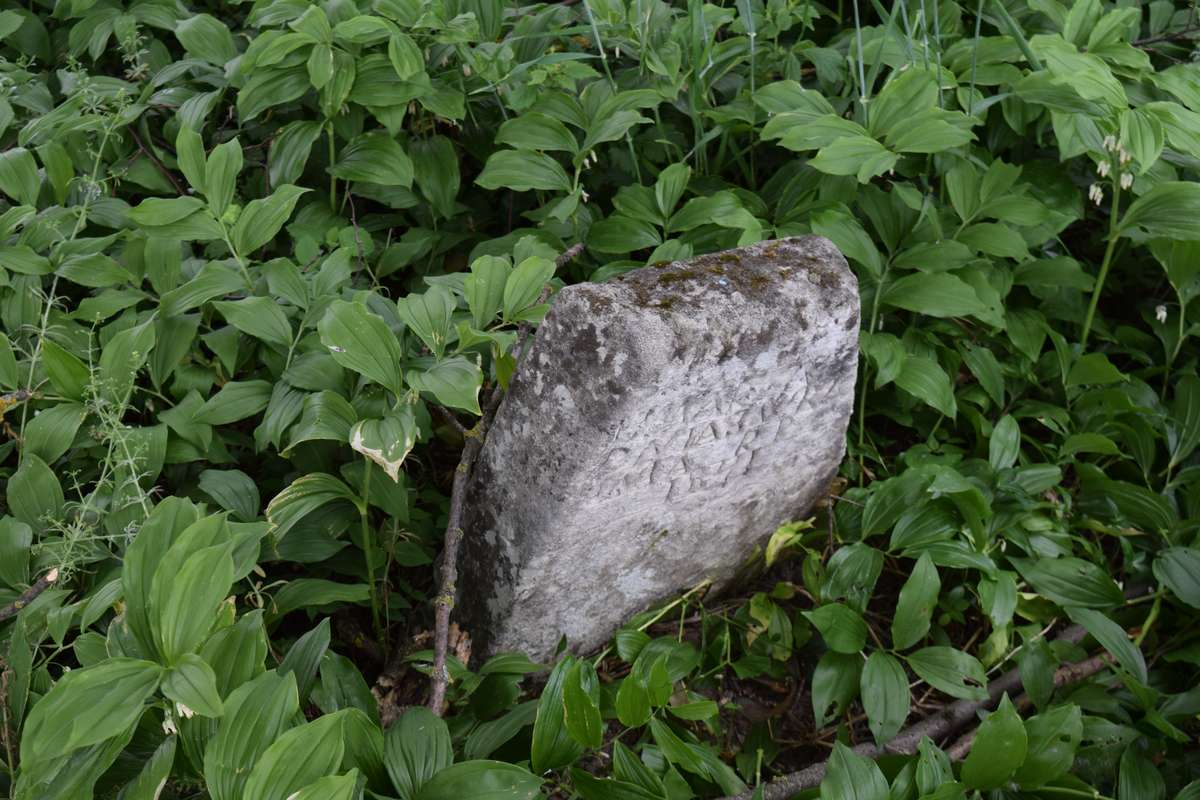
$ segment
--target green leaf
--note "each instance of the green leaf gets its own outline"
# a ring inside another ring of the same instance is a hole
[[[32,153],[23,147],[10,147],[0,153],[0,191],[21,205],[36,206],[41,183],[36,162]]]
[[[450,291],[441,285],[432,287],[423,294],[411,294],[397,301],[397,312],[404,322],[439,359],[443,356],[446,344],[452,330],[452,315],[456,308],[456,300]]]
[[[891,655],[881,651],[874,651],[866,662],[861,676],[860,695],[872,733],[878,745],[883,746],[897,734],[908,716],[911,701],[907,674],[898,660]]]
[[[321,340],[338,363],[361,374],[399,396],[403,391],[403,379],[400,367],[402,356],[399,343],[395,335],[383,320],[360,303],[335,300],[317,325]]]
[[[827,646],[833,651],[851,654],[858,653],[865,646],[867,635],[867,625],[859,613],[844,605],[833,603],[821,606],[811,611],[804,612],[804,616],[811,621],[821,634]]]
[[[298,120],[282,127],[271,141],[268,153],[268,175],[272,186],[293,183],[300,179],[313,147],[323,130],[319,122]]]
[[[13,589],[25,586],[29,579],[29,569],[30,550],[33,539],[33,527],[7,515],[0,518],[0,581]]]
[[[870,759],[857,754],[840,742],[835,742],[833,750],[828,760],[826,773],[820,784],[820,797],[825,800],[886,800],[891,797],[888,785],[879,767]]]
[[[1024,579],[1028,581],[1039,594],[1060,605],[1105,609],[1123,604],[1124,598],[1122,592],[1106,571],[1090,562],[1072,557],[1029,559],[1009,558]]]
[[[653,793],[636,784],[614,779],[600,779],[576,767],[572,767],[570,771],[572,787],[586,800],[660,800],[662,793]]]
[[[360,780],[360,773],[353,769],[344,775],[332,775],[321,778],[288,798],[288,800],[355,800],[359,795],[358,785]]]
[[[321,778],[337,771],[342,761],[344,750],[342,730],[345,711],[320,717],[312,722],[288,730],[281,735],[267,748],[251,771],[246,781],[243,800],[286,800],[299,790]]]
[[[52,262],[26,245],[0,245],[0,266],[12,272],[25,275],[44,275],[55,271]]]
[[[401,800],[412,800],[433,777],[450,766],[453,761],[453,747],[446,723],[426,708],[417,706],[407,710],[387,732],[385,739],[385,766]]]
[[[243,156],[240,144],[236,138],[215,147],[207,157],[204,185],[210,209],[215,217],[221,218],[232,201],[236,187],[237,178],[243,164]]]
[[[1118,235],[1130,236],[1135,231],[1146,236],[1189,241],[1200,240],[1200,183],[1179,181],[1166,181],[1158,184],[1131,204],[1122,216],[1118,228]]]
[[[476,182],[485,189],[509,188],[518,191],[539,190],[569,192],[571,188],[570,180],[560,164],[551,157],[541,153],[512,150],[500,150],[490,156]]]
[[[173,664],[183,655],[194,651],[207,635],[219,607],[227,595],[234,580],[235,571],[232,555],[232,541],[202,548],[192,553],[180,564],[174,564],[167,560],[156,570],[149,594],[152,630],[159,650],[168,663]],[[178,542],[172,549],[180,547]]]
[[[1005,415],[995,425],[989,441],[989,462],[995,471],[1010,468],[1015,464],[1020,453],[1021,434],[1019,424],[1011,415]]]
[[[532,769],[539,774],[571,764],[583,753],[584,748],[573,739],[566,729],[563,698],[566,679],[575,663],[574,657],[568,656],[559,662],[552,671],[539,700],[532,738],[531,761]]]
[[[966,653],[951,647],[935,646],[921,649],[907,656],[906,661],[916,674],[936,689],[957,698],[973,700],[983,700],[987,698],[987,680],[985,672],[978,660]]]
[[[1006,694],[997,709],[986,718],[978,729],[970,751],[962,766],[962,780],[968,787],[976,789],[994,789],[1004,785],[1025,760],[1027,749],[1027,733],[1019,715]]]
[[[482,800],[530,800],[541,795],[542,779],[517,765],[495,761],[477,760],[452,765],[440,771],[413,796],[411,800],[463,800],[467,798],[478,798]]]
[[[495,136],[495,143],[504,144],[520,150],[562,151],[576,153],[580,150],[576,138],[564,124],[555,118],[537,112],[528,112],[508,120],[501,125]]]
[[[42,459],[33,453],[26,453],[18,469],[8,480],[6,490],[8,509],[17,519],[37,530],[45,530],[47,521],[61,521],[65,499],[58,477]]]
[[[173,766],[178,740],[178,736],[167,736],[158,746],[135,778],[124,786],[118,800],[158,800],[160,792],[165,785]]]
[[[251,522],[257,518],[260,504],[260,496],[256,482],[245,473],[238,469],[222,470],[207,469],[201,472],[198,479],[198,488],[214,500],[220,507],[230,512],[239,519],[245,522]]]
[[[905,649],[914,645],[922,639],[929,630],[932,614],[936,607],[941,584],[937,569],[928,553],[923,553],[900,591],[892,621],[892,643],[896,649]]]
[[[1143,684],[1148,684],[1148,675],[1145,660],[1137,646],[1131,641],[1124,628],[1102,613],[1086,608],[1066,608],[1067,614],[1076,623],[1083,626],[1117,661],[1125,669]]]
[[[822,728],[831,720],[837,718],[855,698],[859,690],[863,659],[857,654],[845,654],[829,651],[821,656],[814,671],[812,681],[812,702],[816,728]]]
[[[1138,742],[1134,741],[1126,747],[1121,757],[1118,770],[1117,793],[1117,800],[1165,800],[1166,788],[1164,780],[1154,763],[1138,751]]]
[[[896,384],[914,397],[929,405],[947,417],[955,418],[957,411],[957,406],[950,378],[940,364],[929,358],[910,354],[905,360],[895,380]]]
[[[631,674],[622,680],[616,696],[615,707],[618,718],[623,725],[631,728],[645,725],[650,718],[651,710],[648,693],[645,687]]]
[[[460,356],[455,356],[438,362],[424,371],[410,370],[407,375],[407,381],[414,389],[431,394],[439,403],[448,407],[460,409],[477,415],[481,414],[478,395],[483,381],[482,371],[477,363]]]
[[[966,316],[983,312],[987,309],[980,301],[974,289],[961,279],[946,273],[915,273],[901,278],[890,285],[883,296],[883,301],[890,305],[930,316],[943,317]]]
[[[1158,555],[1153,564],[1153,573],[1160,583],[1170,589],[1177,598],[1193,608],[1200,608],[1200,551],[1194,548],[1184,547],[1172,547],[1164,550]]]
[[[275,344],[285,348],[292,344],[293,337],[292,328],[279,304],[273,298],[254,296],[235,301],[219,301],[213,303],[213,307],[221,313],[229,323],[242,332],[271,344]]]
[[[302,519],[320,507],[333,502],[344,501],[357,504],[359,498],[341,480],[324,473],[309,473],[298,478],[272,499],[267,508],[266,515],[272,527],[271,531],[276,539],[281,539]]]
[[[809,165],[822,172],[834,175],[856,175],[859,183],[867,183],[871,178],[882,174],[894,168],[901,156],[890,151],[875,139],[862,135],[845,135],[820,149],[816,156],[809,161]]]
[[[205,181],[207,169],[206,162],[206,155],[202,138],[198,132],[185,125],[180,127],[176,140],[176,156],[178,165],[193,190],[203,193],[205,189]]]
[[[425,61],[423,53],[410,36],[398,31],[391,34],[388,45],[388,57],[400,80],[406,81],[424,72],[425,68]]]
[[[145,363],[155,343],[155,329],[151,320],[121,331],[112,337],[103,348],[99,361],[99,395],[120,408],[124,407],[132,390],[135,377]]]
[[[482,332],[493,322],[497,312],[502,308],[506,283],[513,269],[507,259],[484,255],[471,263],[471,274],[464,279],[464,294],[471,310],[474,327]]]
[[[234,45],[233,38],[227,26],[222,22],[207,14],[194,14],[186,16],[174,25],[173,29],[176,36],[187,51],[194,56],[217,66],[222,66],[237,56],[237,51]]]
[[[599,748],[603,742],[604,728],[599,706],[599,681],[594,669],[588,661],[577,661],[565,677],[563,687],[564,724],[569,735],[578,742],[586,747]]]
[[[658,229],[647,221],[628,217],[622,214],[616,214],[592,224],[588,232],[587,246],[596,252],[622,254],[655,247],[663,242]]]
[[[250,381],[231,381],[227,383],[192,415],[192,422],[207,425],[224,425],[250,417],[260,412],[267,407],[272,391],[271,383],[260,380]]]
[[[180,657],[176,664],[165,672],[161,686],[164,696],[188,710],[182,712],[186,717],[193,713],[208,717],[220,717],[223,713],[223,705],[217,689],[215,672],[200,656],[189,653]]]
[[[295,641],[279,665],[278,671],[280,675],[293,674],[296,679],[298,695],[301,702],[306,702],[317,676],[320,665],[328,650],[331,638],[330,631],[330,617],[325,617],[312,629]]]
[[[388,186],[411,187],[413,180],[413,163],[397,141],[385,132],[373,132],[361,135],[350,141],[341,153],[336,164],[328,169],[330,175],[347,180],[360,181]]]
[[[508,277],[503,294],[503,317],[510,322],[518,320],[520,313],[531,307],[539,299],[545,285],[553,276],[556,270],[555,262],[549,259],[537,256],[531,256],[522,260]]]
[[[1104,353],[1090,353],[1082,356],[1075,362],[1067,376],[1066,381],[1067,386],[1094,385],[1102,385],[1123,382],[1129,380],[1108,359]]]
[[[1072,704],[1054,708],[1026,720],[1027,756],[1013,778],[1023,789],[1037,788],[1066,774],[1072,765],[1083,734],[1082,714],[1079,706]]]
[[[1189,375],[1180,380],[1176,386],[1172,410],[1173,424],[1169,432],[1168,441],[1171,455],[1170,466],[1174,467],[1185,460],[1200,444],[1200,377]]]
[[[237,253],[245,257],[272,240],[290,216],[300,196],[310,190],[287,184],[276,187],[269,197],[250,201],[242,211],[232,231],[232,242]]]
[[[66,672],[31,709],[20,742],[20,755],[24,770],[32,769],[34,765],[119,735],[130,729],[142,715],[145,703],[157,689],[163,669],[152,662],[115,656],[95,666]]]
[[[349,442],[352,448],[381,466],[392,481],[399,481],[400,467],[416,442],[418,430],[411,406],[406,405],[398,412],[390,414],[381,419],[363,420],[354,425],[349,434]]]
[[[295,678],[291,675],[279,675],[273,670],[258,676],[234,690],[224,702],[224,713],[216,734],[209,742],[204,754],[204,777],[207,790],[215,800],[243,800],[243,790],[250,772],[261,756],[288,729],[300,709]]]
[[[36,455],[49,464],[54,462],[66,452],[74,441],[79,429],[88,413],[86,407],[77,403],[61,403],[43,411],[27,421],[23,430],[26,453]]]

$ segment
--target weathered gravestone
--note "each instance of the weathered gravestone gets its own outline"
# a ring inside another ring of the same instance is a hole
[[[628,618],[658,601],[710,579],[719,589],[780,524],[805,514],[826,490],[842,458],[857,369],[859,304],[856,279],[832,243],[818,236],[770,242],[634,271],[608,283],[569,286],[560,292],[520,367],[490,431],[469,491],[458,597],[459,618],[471,634],[479,656],[513,648],[547,660],[563,634],[578,652],[598,647]]]

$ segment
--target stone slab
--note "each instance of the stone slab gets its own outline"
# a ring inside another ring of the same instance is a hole
[[[825,492],[844,454],[845,435],[853,403],[858,354],[859,302],[856,278],[831,241],[813,236],[768,242],[633,271],[607,283],[573,285],[559,292],[496,416],[469,487],[456,616],[472,636],[477,656],[514,649],[549,660],[563,634],[578,653],[599,648],[632,614],[709,579],[720,590],[780,523],[802,517]]]

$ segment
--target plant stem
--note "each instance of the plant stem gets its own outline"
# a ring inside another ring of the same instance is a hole
[[[336,147],[332,122],[330,122],[327,130],[328,136],[328,153],[329,165],[331,170],[336,160]],[[331,174],[330,181],[330,194],[329,199],[331,211],[336,213],[337,209],[337,178]]]
[[[1161,606],[1163,593],[1161,589],[1154,594],[1153,604],[1139,632],[1134,641],[1135,646],[1140,648],[1144,640],[1155,623],[1158,617]]]
[[[1121,193],[1119,181],[1113,180],[1114,193],[1110,219],[1108,241],[1099,272],[1083,325],[1080,344],[1081,351],[1086,349],[1087,342],[1102,291],[1111,265],[1113,254],[1118,238],[1117,234]]]
[[[370,534],[369,517],[369,495],[372,466],[372,462],[368,459],[364,459],[365,466],[363,475],[361,505],[359,506],[361,522],[361,543],[364,553],[371,603],[372,621],[377,641],[382,643],[384,631],[381,621],[378,596],[375,578],[373,547]]]

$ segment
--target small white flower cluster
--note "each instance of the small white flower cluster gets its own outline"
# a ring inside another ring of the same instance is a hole
[[[1133,173],[1125,169],[1132,160],[1132,156],[1123,146],[1114,135],[1110,134],[1103,139],[1103,147],[1112,156],[1100,160],[1096,169],[1097,175],[1102,179],[1107,179],[1113,172],[1113,161],[1109,159],[1114,155],[1117,166],[1120,170],[1119,185],[1122,190],[1127,190],[1133,185]],[[1098,183],[1094,183],[1089,186],[1088,198],[1098,206],[1102,203],[1104,194],[1102,186]]]

